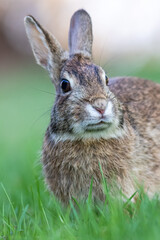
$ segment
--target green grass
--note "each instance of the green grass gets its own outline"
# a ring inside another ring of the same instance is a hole
[[[115,240],[124,239],[159,239],[160,233],[160,203],[156,197],[150,201],[146,195],[140,193],[139,201],[133,203],[129,200],[124,200],[111,197],[107,190],[107,194],[108,204],[93,205],[90,194],[87,203],[76,203],[76,200],[70,203],[69,207],[65,208],[48,192],[44,183],[41,165],[39,162],[41,147],[45,130],[49,121],[50,110],[53,104],[54,98],[54,89],[47,75],[37,67],[32,68],[27,67],[18,72],[13,72],[5,74],[1,74],[0,101],[0,239],[28,239],[40,240],[61,239],[71,240],[74,239],[88,239],[86,240],[103,239]],[[131,75],[135,75],[155,80],[160,79],[160,71],[158,65],[150,63],[138,72],[130,72]]]

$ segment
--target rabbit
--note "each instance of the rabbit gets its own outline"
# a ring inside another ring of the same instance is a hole
[[[96,201],[105,201],[105,195],[102,183],[102,171],[107,183],[111,185],[111,192],[115,185],[128,198],[132,196],[136,191],[139,185],[143,186],[146,193],[152,198],[160,189],[160,85],[151,81],[133,77],[120,77],[108,79],[103,69],[99,66],[94,64],[92,58],[92,45],[93,39],[91,18],[85,10],[81,9],[74,13],[70,21],[69,40],[69,51],[64,50],[54,36],[47,31],[31,16],[26,16],[24,21],[27,35],[37,63],[47,70],[54,85],[56,90],[56,96],[54,105],[52,110],[50,123],[45,134],[42,153],[42,161],[45,178],[49,188],[62,203],[67,204],[73,198],[83,201],[87,199],[92,179],[92,198]]]

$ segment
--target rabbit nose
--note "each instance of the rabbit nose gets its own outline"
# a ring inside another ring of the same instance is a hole
[[[105,111],[105,109],[97,108],[99,107],[94,107],[99,113],[103,115]]]
[[[96,99],[93,104],[92,106],[100,113],[103,115],[106,109],[107,103],[108,102],[104,99]]]

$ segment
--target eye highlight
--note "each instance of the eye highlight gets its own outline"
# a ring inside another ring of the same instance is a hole
[[[106,85],[108,85],[108,82],[109,80],[106,74],[105,77]]]
[[[66,79],[62,79],[61,82],[60,86],[64,93],[69,92],[71,89],[70,82]]]

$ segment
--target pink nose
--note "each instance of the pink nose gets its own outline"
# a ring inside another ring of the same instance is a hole
[[[95,107],[94,107],[99,113],[103,115],[105,111],[106,110],[101,108]]]
[[[97,100],[96,98],[92,104],[92,105],[102,116],[104,114],[107,104],[107,102],[105,98],[97,98]]]

